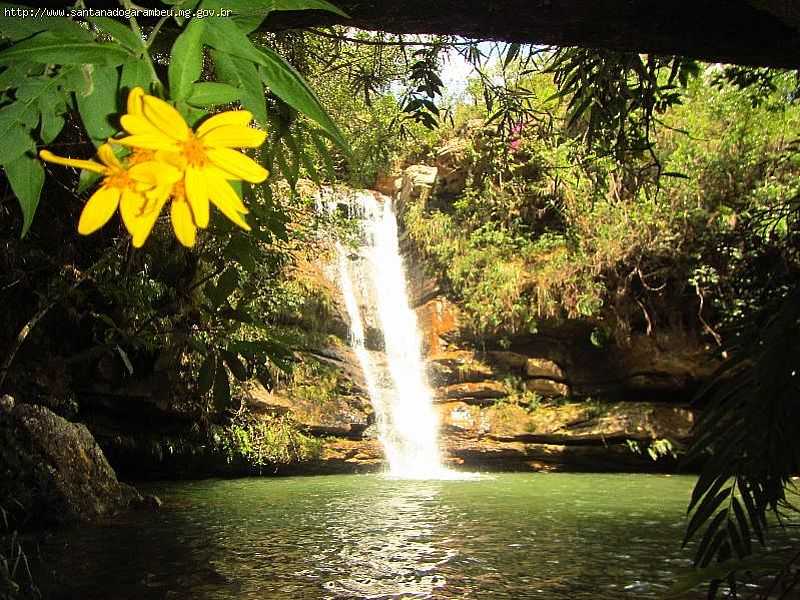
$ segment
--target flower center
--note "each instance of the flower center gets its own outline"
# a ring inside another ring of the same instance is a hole
[[[111,168],[113,169],[109,169],[109,173],[106,177],[105,181],[105,185],[111,187],[122,189],[133,188],[135,184],[131,179],[126,169]]]
[[[189,165],[197,167],[202,167],[206,161],[205,148],[201,140],[190,134],[189,138],[183,145],[183,153]]]
[[[131,166],[142,163],[147,162],[154,160],[155,156],[155,151],[151,150],[136,148],[128,158],[128,165]]]

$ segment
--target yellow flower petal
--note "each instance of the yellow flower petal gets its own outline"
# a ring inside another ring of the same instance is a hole
[[[201,171],[193,167],[189,167],[186,171],[185,178],[185,193],[192,210],[195,220],[197,226],[201,228],[207,228],[209,220],[209,203],[208,188],[204,177]]]
[[[97,154],[103,164],[111,168],[117,169],[121,169],[123,168],[121,163],[114,153],[111,144],[105,143],[98,148]]]
[[[223,126],[245,126],[249,124],[252,119],[252,114],[248,111],[241,110],[237,111],[227,111],[210,117],[201,124],[196,131],[197,137],[202,137],[215,128]]]
[[[66,166],[69,166],[102,174],[107,172],[107,167],[101,164],[91,160],[86,160],[66,158],[60,157],[47,150],[41,150],[39,153],[40,158],[45,161]]]
[[[133,236],[137,228],[137,221],[141,218],[145,211],[147,200],[140,194],[126,188],[122,193],[119,205],[120,213],[124,224],[127,229]]]
[[[186,157],[181,153],[173,151],[158,151],[155,155],[155,160],[158,162],[164,163],[173,167],[181,172],[185,171],[187,164]]]
[[[266,132],[250,128],[231,125],[227,125],[214,128],[201,137],[203,142],[207,147],[257,147],[264,143],[266,136]]]
[[[218,196],[222,196],[236,212],[248,215],[249,211],[243,203],[241,199],[234,189],[227,182],[223,172],[213,168],[207,168],[202,171],[208,188],[210,199],[212,194],[211,189],[216,190]]]
[[[183,118],[177,110],[166,102],[154,96],[145,95],[143,99],[143,115],[147,119],[164,134],[178,141],[184,141],[188,138],[190,131],[188,126]]]
[[[174,231],[180,243],[187,247],[191,247],[195,244],[196,238],[196,229],[190,208],[187,202],[182,200],[174,200],[171,205],[171,219]]]
[[[174,143],[174,140],[165,135],[147,119],[141,115],[126,114],[121,117],[120,122],[124,130],[133,135],[141,134],[150,135],[162,135],[170,143]]]
[[[140,115],[142,111],[142,107],[144,94],[144,90],[140,87],[135,87],[129,92],[127,100],[127,113],[131,115]]]
[[[179,170],[170,164],[158,161],[148,161],[133,165],[128,171],[130,178],[137,182],[147,184],[152,187],[161,186],[171,187],[175,183],[180,180],[182,174]]]
[[[99,190],[95,192],[86,204],[81,214],[78,226],[78,232],[83,235],[88,235],[96,231],[106,224],[113,215],[119,205],[120,189],[106,186],[102,186]]]
[[[113,143],[125,146],[139,148],[154,150],[164,150],[176,153],[180,151],[180,147],[170,138],[161,134],[138,134],[112,140]]]
[[[134,227],[134,231],[131,231],[132,235],[132,242],[134,247],[140,248],[149,236],[168,198],[169,190],[165,190],[153,208],[144,212],[135,222]]]
[[[216,167],[233,175],[237,178],[253,183],[259,183],[265,181],[269,172],[254,161],[240,152],[226,148],[213,148],[206,150],[206,156]]]
[[[238,206],[242,206],[241,201],[227,182],[221,179],[205,177],[209,190],[209,198],[226,217],[241,228],[247,231],[251,229],[242,216],[241,211],[237,211]]]

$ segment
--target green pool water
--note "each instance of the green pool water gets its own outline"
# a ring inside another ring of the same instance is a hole
[[[145,486],[165,501],[159,513],[136,513],[107,525],[54,534],[42,543],[39,553],[48,575],[42,577],[47,598],[92,600],[190,598],[194,599],[451,598],[532,598],[553,599],[658,598],[690,562],[691,552],[680,548],[686,506],[694,478],[650,475],[542,474],[496,474],[465,481],[399,481],[376,475],[211,480]]]

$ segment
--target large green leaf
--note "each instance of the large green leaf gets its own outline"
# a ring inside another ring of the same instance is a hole
[[[191,93],[193,83],[201,76],[203,63],[203,48],[202,41],[205,28],[205,19],[194,18],[176,40],[172,48],[168,71],[170,94],[173,100],[183,100]]]
[[[49,144],[56,138],[63,128],[65,121],[64,115],[67,109],[66,103],[61,95],[52,95],[48,94],[39,97],[39,109],[41,114],[40,127],[40,137],[44,143]]]
[[[11,47],[0,52],[0,64],[4,64],[20,62],[30,62],[46,64],[78,65],[83,64],[118,65],[122,63],[132,55],[117,43],[98,43],[90,41],[69,40],[47,31],[18,43]]]
[[[282,58],[269,48],[256,48],[247,37],[231,21],[218,18],[207,19],[206,43],[217,49],[259,65],[259,76],[272,92],[287,104],[313,120],[344,150],[349,153],[349,147],[338,127],[326,112],[316,95],[297,71]]]
[[[259,72],[265,84],[269,87],[271,91],[287,104],[315,121],[337,144],[345,152],[350,153],[349,145],[338,127],[325,110],[316,95],[310,88],[300,74],[273,51],[267,48],[261,48],[262,59]]]
[[[40,195],[44,181],[44,169],[38,159],[28,155],[23,155],[11,162],[4,165],[7,177],[12,189],[18,200],[23,214],[23,222],[21,237],[24,237],[29,229],[38,205]]]
[[[136,87],[142,87],[146,92],[150,92],[153,81],[153,77],[152,72],[145,61],[134,59],[123,64],[121,77],[119,87],[121,91],[127,92]]]
[[[110,35],[127,48],[136,52],[141,52],[144,47],[144,43],[140,36],[133,31],[130,27],[116,20],[104,17],[91,17],[89,20],[106,33]]]
[[[235,378],[240,381],[246,381],[248,378],[247,368],[236,353],[222,349],[221,354],[225,363],[231,371]]]
[[[240,100],[242,107],[252,112],[256,121],[263,126],[266,126],[267,120],[266,103],[263,89],[256,66],[251,62],[221,51],[213,51],[212,56],[217,76],[225,82],[241,89],[241,96]]]
[[[194,85],[187,101],[189,103],[198,106],[206,106],[226,104],[238,101],[242,95],[242,90],[229,84],[214,82],[201,82]]]
[[[21,156],[26,152],[36,147],[29,130],[17,121],[12,118],[4,118],[0,116],[0,145],[0,165],[5,165],[15,160]]]
[[[213,385],[216,368],[216,362],[214,354],[209,353],[204,360],[199,370],[198,381],[198,393],[201,395],[208,393],[211,389]]]
[[[94,67],[91,75],[92,81],[92,92],[85,96],[79,93],[75,94],[79,111],[84,125],[95,146],[99,146],[119,130],[111,121],[116,119],[116,115],[120,112],[118,104],[118,89],[120,76],[117,67]]]

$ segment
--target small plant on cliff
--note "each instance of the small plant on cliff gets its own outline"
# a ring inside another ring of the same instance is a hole
[[[267,417],[239,416],[231,424],[215,434],[217,442],[227,455],[229,461],[242,460],[256,468],[275,467],[319,458],[322,448],[322,441],[302,433],[297,423],[287,416],[277,416]]]

